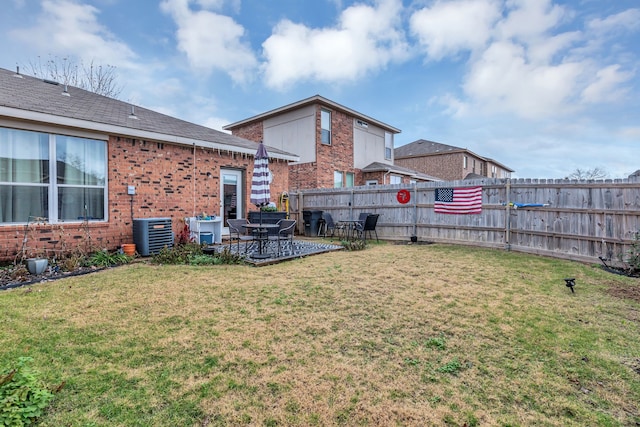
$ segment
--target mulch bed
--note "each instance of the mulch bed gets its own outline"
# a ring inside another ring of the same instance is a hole
[[[42,275],[31,275],[22,265],[11,266],[0,269],[0,291],[31,285],[33,284],[47,282],[63,278],[82,275],[103,270],[107,267],[83,267],[71,272],[60,272],[53,269],[47,269]]]

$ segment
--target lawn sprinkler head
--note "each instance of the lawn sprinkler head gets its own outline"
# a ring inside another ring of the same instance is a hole
[[[574,293],[575,279],[576,278],[565,278],[566,286],[570,288],[572,293]]]

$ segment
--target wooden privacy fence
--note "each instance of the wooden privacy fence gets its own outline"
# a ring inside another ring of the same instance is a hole
[[[636,234],[640,229],[640,178],[586,181],[531,179],[499,179],[487,178],[476,180],[423,183],[408,185],[368,186],[348,188],[306,190],[290,194],[290,211],[300,225],[300,232],[304,232],[303,211],[319,210],[330,213],[335,221],[356,218],[361,211],[380,214],[376,230],[382,240],[411,240],[453,243],[493,247],[590,262],[599,262],[598,258],[603,257],[615,263],[625,259]],[[482,185],[482,212],[478,214],[444,214],[434,212],[435,190],[439,188],[456,188]],[[410,200],[404,204],[398,201],[399,190],[409,190]]]

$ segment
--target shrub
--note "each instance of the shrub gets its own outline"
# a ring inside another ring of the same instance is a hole
[[[355,240],[347,240],[341,241],[342,246],[344,246],[347,250],[352,251],[357,251],[366,249],[366,242],[363,240],[357,239]]]
[[[123,253],[115,252],[110,254],[107,250],[103,250],[94,253],[88,258],[87,263],[89,266],[106,267],[123,264],[129,263],[131,261],[131,257]]]
[[[630,273],[629,271],[629,275],[640,274],[640,231],[637,231],[634,235],[634,240],[628,253],[627,264],[628,262]]]
[[[244,257],[238,254],[232,253],[228,248],[224,248],[221,252],[217,252],[210,255],[203,253],[203,248],[207,246],[194,243],[187,243],[189,244],[179,245],[172,248],[164,248],[152,258],[152,262],[158,264],[175,264],[202,265],[241,264],[244,262]]]
[[[42,415],[43,411],[53,398],[53,393],[47,389],[39,378],[39,373],[28,365],[34,360],[29,357],[20,357],[14,367],[3,367],[0,373],[0,426],[25,426],[29,425]]]
[[[152,262],[158,264],[189,264],[191,258],[198,255],[202,255],[202,246],[199,244],[191,242],[171,247],[165,247],[152,257]]]

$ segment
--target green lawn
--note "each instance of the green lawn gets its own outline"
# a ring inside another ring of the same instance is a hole
[[[44,426],[65,426],[382,425],[623,426],[640,424],[640,304],[624,295],[637,295],[640,281],[607,273],[595,266],[501,251],[443,245],[408,245],[374,244],[363,251],[329,253],[259,268],[247,266],[155,266],[139,263],[87,275],[0,293],[0,360],[4,363],[29,355],[48,384],[66,383],[41,421]],[[576,291],[573,295],[562,278],[576,277]]]

